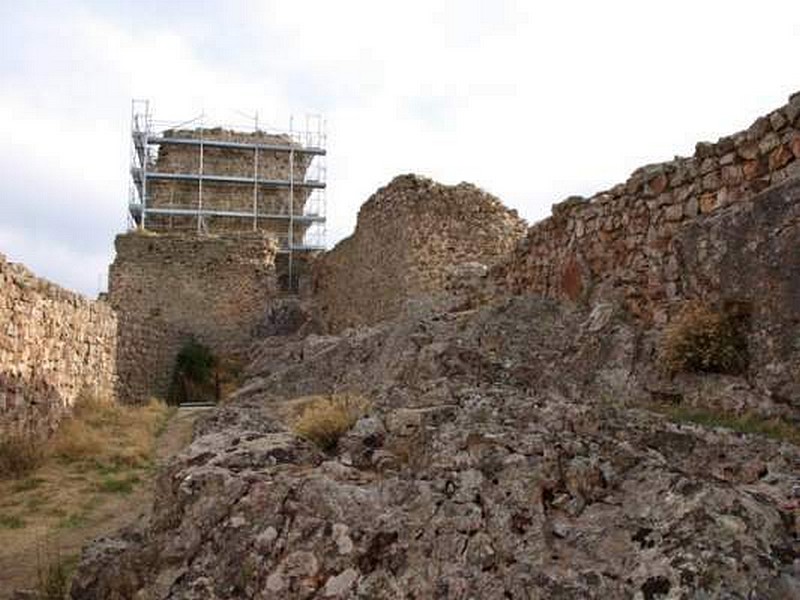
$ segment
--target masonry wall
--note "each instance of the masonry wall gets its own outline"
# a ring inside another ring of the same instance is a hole
[[[289,152],[259,150],[257,164],[254,150],[205,146],[203,150],[202,172],[207,175],[254,177],[257,172],[258,179],[287,180],[292,171],[296,182],[303,182],[311,160],[311,155],[297,153],[291,166]],[[290,211],[290,195],[288,189],[276,189],[263,185],[209,182],[203,182],[203,208],[234,212],[252,212],[255,201],[259,215],[288,215]],[[153,179],[148,181],[148,208],[166,208],[197,209],[199,205],[199,187],[197,181],[169,181]],[[150,168],[154,172],[196,174],[201,173],[200,146],[165,143],[160,145],[157,160]],[[203,139],[290,146],[294,144],[288,136],[267,134],[262,132],[247,133],[215,128],[198,130],[169,130],[163,135],[169,138]],[[153,214],[147,217],[147,228],[154,231],[197,231],[197,222],[195,216],[169,216]],[[251,231],[254,227],[253,219],[226,216],[207,216],[203,218],[209,232]],[[264,217],[255,223],[256,229],[286,237],[288,227],[286,219],[272,219]],[[308,188],[295,187],[293,214],[303,214],[309,195]],[[301,240],[308,225],[299,221],[294,227],[294,236]]]
[[[51,433],[78,397],[87,391],[113,400],[115,376],[116,334],[117,321],[113,312],[105,302],[89,300],[37,277],[21,265],[9,262],[0,254],[0,436],[16,433],[46,436]]]
[[[246,351],[266,311],[269,300],[276,295],[274,260],[276,251],[275,242],[264,234],[208,235],[126,233],[116,237],[116,257],[109,272],[109,301],[118,313],[119,323],[118,353],[119,397],[128,402],[141,402],[152,396],[166,397],[176,356],[182,345],[192,336],[221,356],[240,356]]]
[[[786,105],[757,120],[745,131],[722,138],[715,143],[698,143],[694,156],[639,168],[627,181],[588,199],[572,198],[554,207],[551,217],[533,225],[524,239],[505,263],[496,269],[495,274],[502,286],[514,293],[530,292],[575,301],[614,296],[620,299],[645,322],[659,324],[668,320],[672,305],[686,294],[675,243],[676,235],[697,219],[738,203],[749,201],[759,192],[800,174],[800,94],[795,94]]]
[[[404,174],[377,191],[360,209],[355,232],[316,262],[314,269],[314,295],[323,321],[334,331],[360,324],[371,324],[397,315],[409,298],[443,290],[453,265],[475,261],[491,266],[507,255],[525,233],[525,222],[496,198],[469,184],[446,186],[422,177]]]

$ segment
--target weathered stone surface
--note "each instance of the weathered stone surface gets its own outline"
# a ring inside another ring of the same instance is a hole
[[[88,392],[112,400],[116,373],[116,345],[117,321],[109,305],[102,301],[93,301],[37,277],[21,265],[8,262],[0,253],[0,437],[13,433],[45,436],[51,432],[81,393]]]
[[[221,356],[241,356],[253,340],[267,314],[269,303],[277,294],[274,263],[276,250],[275,242],[264,233],[227,235],[161,234],[141,234],[136,232],[116,236],[116,259],[109,269],[109,301],[120,321],[118,360],[118,397],[124,402],[142,402],[153,396],[165,397],[177,354],[183,344],[192,336]]]
[[[469,312],[416,314],[369,329],[350,330],[340,337],[292,339],[278,352],[274,341],[250,369],[250,381],[231,402],[198,426],[194,443],[161,474],[151,522],[85,551],[72,588],[72,598],[158,597],[163,598],[566,598],[753,597],[777,600],[796,596],[800,588],[796,523],[790,508],[800,469],[800,450],[795,446],[723,430],[674,424],[635,405],[644,391],[637,382],[637,338],[624,314],[610,304],[587,314],[542,299],[519,297]],[[333,390],[355,390],[373,400],[372,414],[357,425],[337,453],[324,455],[289,433],[278,418],[287,397]]]
[[[748,308],[750,320],[749,348],[752,378],[782,402],[800,411],[800,272],[800,180],[793,179],[778,187],[771,188],[744,205],[732,205],[726,209],[688,224],[677,236],[675,245],[680,266],[679,270],[684,298],[702,298],[712,301],[744,303]]]
[[[526,225],[515,212],[504,207],[498,199],[467,183],[448,186],[414,175],[403,175],[381,188],[361,207],[355,232],[322,257],[314,266],[314,292],[321,318],[334,332],[358,324],[371,324],[397,315],[410,297],[440,293],[448,285],[450,265],[476,262],[492,266],[507,255],[524,234]]]

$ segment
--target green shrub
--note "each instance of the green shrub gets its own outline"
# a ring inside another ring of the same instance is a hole
[[[717,311],[703,302],[691,302],[686,305],[680,313],[665,329],[661,351],[661,358],[665,367],[672,373],[685,371],[734,374],[743,372],[747,367],[747,342],[745,332],[746,327],[747,309],[741,305],[730,305]]]
[[[208,347],[193,338],[186,342],[177,355],[168,399],[173,403],[191,402],[212,400],[216,401],[218,396],[217,383],[215,375],[216,358]]]
[[[190,339],[182,348],[178,354],[176,360],[176,369],[178,373],[197,383],[207,382],[210,378],[216,361],[210,349],[206,346],[198,342],[194,339]]]

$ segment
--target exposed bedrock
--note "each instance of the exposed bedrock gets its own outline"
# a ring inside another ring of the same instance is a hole
[[[287,341],[279,350],[272,339],[251,367],[250,379],[233,401],[198,426],[193,444],[160,475],[153,521],[112,540],[101,540],[85,554],[73,588],[73,598],[645,598],[678,597],[789,598],[800,593],[796,515],[789,507],[800,490],[800,450],[791,444],[690,425],[678,425],[636,406],[640,393],[635,362],[638,336],[622,312],[600,316],[531,297],[518,297],[473,311],[446,313],[422,311],[373,328]],[[359,392],[372,400],[372,410],[340,442],[337,452],[326,454],[291,433],[283,417],[297,395],[346,390]]]

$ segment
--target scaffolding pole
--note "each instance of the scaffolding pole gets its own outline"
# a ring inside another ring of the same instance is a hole
[[[320,115],[306,115],[304,127],[295,128],[293,116],[287,130],[260,130],[259,113],[244,115],[249,123],[243,126],[215,124],[220,131],[207,131],[208,117],[205,110],[190,120],[166,121],[152,119],[149,100],[133,100],[132,105],[132,138],[130,226],[155,230],[196,230],[198,234],[213,233],[218,227],[225,231],[268,231],[280,240],[278,252],[286,254],[290,291],[297,291],[297,274],[301,263],[295,264],[295,251],[324,250],[326,167],[326,142],[325,125]],[[223,161],[246,157],[242,165],[231,170]],[[206,164],[205,147],[214,149],[211,163]],[[167,158],[174,153],[183,158],[176,162]],[[300,207],[295,204],[297,190],[300,190]],[[285,166],[288,161],[289,177],[283,176]],[[191,156],[197,157],[199,162],[191,164]],[[235,134],[251,130],[252,134]],[[177,147],[186,149],[184,155]],[[266,179],[271,173],[275,179]]]
[[[253,194],[253,231],[256,232],[258,228],[258,183],[259,155],[258,153],[259,149],[257,145],[254,148],[254,173],[253,177],[254,181]],[[254,131],[258,133],[258,113],[256,112],[254,120]]]
[[[203,141],[204,129],[203,131],[204,123],[203,117],[201,117],[200,126],[199,162],[198,198],[197,225],[197,231],[199,235],[201,232],[203,197],[203,184],[204,162],[204,146]]]
[[[288,264],[289,290],[293,292],[293,262],[294,242],[293,238],[294,234],[294,152],[292,149],[289,154],[289,179],[290,183],[289,192],[289,221],[288,244]]]

